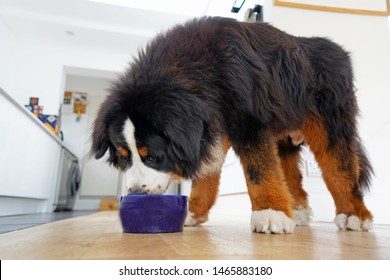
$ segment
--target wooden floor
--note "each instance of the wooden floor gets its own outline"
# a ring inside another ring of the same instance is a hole
[[[199,227],[186,227],[182,233],[160,234],[134,234],[122,233],[117,211],[107,211],[55,222],[17,231],[0,234],[0,259],[140,259],[273,259],[390,259],[390,226],[375,226],[374,230],[370,232],[339,231],[333,223],[314,223],[309,227],[297,227],[294,233],[285,235],[256,234],[250,231],[248,216],[244,218],[212,215],[209,222]]]

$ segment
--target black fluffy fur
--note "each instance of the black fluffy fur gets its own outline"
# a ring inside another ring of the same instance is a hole
[[[340,46],[325,38],[302,38],[293,36],[264,23],[242,23],[231,19],[203,17],[178,26],[154,38],[131,64],[128,70],[114,85],[109,96],[102,106],[94,126],[92,151],[98,159],[109,149],[111,154],[109,161],[115,165],[121,165],[114,147],[126,145],[121,131],[125,119],[130,118],[136,128],[136,140],[141,143],[157,141],[161,144],[158,152],[166,162],[158,168],[168,171],[174,171],[187,178],[197,175],[202,161],[212,160],[209,149],[220,135],[227,135],[236,151],[253,147],[262,142],[262,137],[284,134],[292,130],[299,130],[307,118],[314,115],[324,121],[328,136],[329,148],[341,154],[352,152],[360,158],[360,186],[368,186],[372,169],[358,138],[356,123],[358,108],[354,92],[352,68],[349,56]],[[342,164],[348,169],[348,155]]]

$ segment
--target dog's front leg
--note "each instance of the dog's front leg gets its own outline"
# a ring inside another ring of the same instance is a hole
[[[292,208],[293,200],[289,192],[284,179],[280,161],[277,155],[277,147],[273,139],[263,137],[256,145],[251,144],[247,145],[238,145],[235,149],[243,166],[249,194],[252,205],[251,227],[254,232],[267,233],[292,233],[295,227],[295,222],[293,219],[293,212]]]
[[[208,215],[209,211],[214,204],[217,197],[220,178],[220,172],[216,172],[216,173],[200,178],[193,180],[192,188],[189,200],[189,210],[185,224],[187,226],[195,226],[205,222],[208,220]]]

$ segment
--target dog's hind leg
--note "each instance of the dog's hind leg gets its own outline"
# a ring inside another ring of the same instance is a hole
[[[293,197],[294,201],[293,205],[294,217],[295,221],[297,225],[308,225],[311,220],[312,212],[309,206],[308,201],[307,195],[306,191],[302,187],[302,175],[299,166],[301,146],[301,141],[303,141],[303,137],[300,141],[296,142],[295,143],[295,139],[289,136],[284,139],[278,141],[278,152],[286,181],[290,192]]]
[[[361,159],[367,161],[365,157],[360,158],[363,152],[359,143],[356,135],[352,135],[345,137],[339,134],[334,143],[330,143],[329,136],[326,129],[323,120],[318,117],[311,117],[304,124],[303,129],[305,141],[313,152],[322,170],[322,174],[325,182],[334,200],[336,208],[336,214],[335,223],[340,229],[357,230],[368,230],[372,228],[372,215],[363,202],[362,185],[362,174],[366,173],[361,171],[362,168],[368,168],[363,166]],[[345,125],[350,127],[353,132],[354,124],[349,124],[345,123]],[[338,118],[338,122],[345,122],[345,118]]]

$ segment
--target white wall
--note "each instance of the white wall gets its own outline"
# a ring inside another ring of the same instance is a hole
[[[11,77],[12,83],[11,87],[9,91],[17,101],[23,104],[27,103],[30,96],[36,96],[40,97],[40,102],[44,107],[44,114],[58,114],[59,106],[62,101],[64,86],[64,67],[68,66],[82,68],[99,69],[117,72],[123,70],[130,58],[129,54],[103,53],[86,49],[80,49],[62,48],[57,46],[53,46],[34,44],[23,44],[22,41],[14,51],[17,55],[15,54],[14,67],[19,75]]]
[[[10,84],[13,69],[12,64],[12,51],[14,47],[14,38],[0,18],[0,36],[1,40],[0,47],[0,85],[4,90],[8,91],[10,88],[11,82]]]

